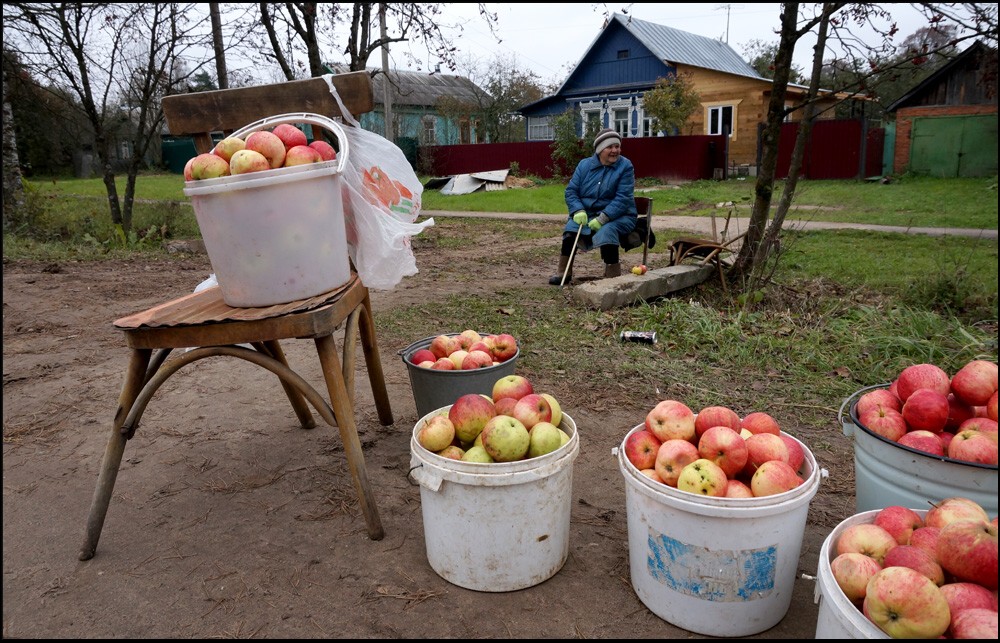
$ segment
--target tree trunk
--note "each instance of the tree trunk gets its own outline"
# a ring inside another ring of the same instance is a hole
[[[3,218],[4,230],[6,230],[8,221],[12,220],[24,205],[24,192],[16,141],[16,135],[11,107],[7,97],[7,74],[5,69],[3,73],[3,155],[2,159],[3,167]]]
[[[218,89],[228,89],[228,78],[221,24],[221,19],[219,9],[219,3],[210,3],[210,9],[212,29],[212,37],[218,81]]]

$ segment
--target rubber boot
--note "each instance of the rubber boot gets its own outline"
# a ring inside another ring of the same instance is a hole
[[[616,263],[614,264],[606,264],[605,266],[604,277],[607,278],[618,277],[622,275],[621,268],[621,263]]]
[[[569,257],[560,255],[557,274],[550,276],[548,284],[558,286],[563,282],[563,274],[569,264]],[[566,279],[565,283],[569,283],[572,279],[571,267],[570,270],[566,275]]]

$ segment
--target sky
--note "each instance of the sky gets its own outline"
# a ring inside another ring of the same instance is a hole
[[[745,45],[754,39],[776,44],[778,37],[776,31],[780,27],[779,4],[758,3],[736,4],[639,3],[613,5],[602,3],[486,3],[487,7],[498,15],[496,31],[502,42],[498,43],[479,14],[476,3],[455,3],[448,6],[443,17],[448,21],[462,24],[462,31],[452,30],[459,58],[467,55],[486,62],[500,54],[514,57],[517,67],[535,72],[542,81],[563,80],[570,70],[582,57],[601,31],[605,14],[628,12],[632,17],[727,42],[741,56]],[[900,40],[926,24],[925,20],[907,3],[882,3],[892,14],[900,28]],[[797,45],[794,64],[806,73],[811,69],[814,39],[804,39]],[[402,56],[392,56],[397,67],[412,69],[417,67],[405,64]],[[427,52],[414,48],[413,54],[426,61]],[[379,64],[380,59],[374,55],[370,63]],[[433,63],[422,66],[425,71],[433,68]]]

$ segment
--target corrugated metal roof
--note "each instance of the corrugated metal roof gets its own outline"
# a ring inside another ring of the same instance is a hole
[[[466,77],[447,74],[392,70],[389,75],[392,86],[392,104],[397,105],[428,107],[435,106],[439,98],[446,96],[452,97],[462,101],[486,105],[491,101],[490,95]],[[380,68],[370,68],[366,70],[372,75],[373,92],[375,104],[382,105],[384,96],[383,85],[386,79]],[[345,73],[351,70],[345,65],[327,65],[335,73]]]
[[[754,78],[763,78],[740,55],[727,44],[721,41],[616,13],[613,18],[621,23],[628,31],[645,45],[652,53],[665,62],[682,64],[726,73]]]

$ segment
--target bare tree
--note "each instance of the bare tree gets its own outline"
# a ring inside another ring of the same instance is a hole
[[[24,191],[21,174],[16,143],[16,135],[11,108],[8,98],[7,66],[4,64],[3,73],[3,172],[3,221],[5,231],[8,223],[24,205]]]
[[[158,142],[163,119],[158,99],[183,87],[184,79],[172,75],[182,52],[195,45],[210,46],[198,22],[188,22],[186,17],[192,6],[161,3],[119,4],[46,3],[9,3],[4,10],[4,45],[15,51],[31,74],[54,92],[74,97],[74,108],[83,113],[92,131],[95,154],[100,165],[112,221],[126,239],[131,232],[135,181],[153,142]],[[120,200],[115,174],[123,156],[127,180],[124,196]]]

